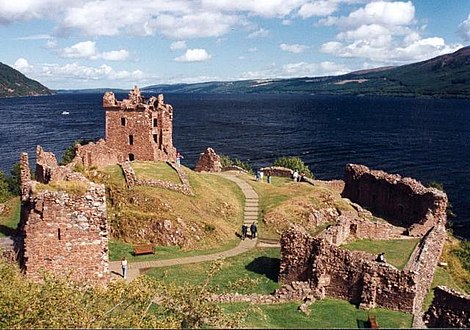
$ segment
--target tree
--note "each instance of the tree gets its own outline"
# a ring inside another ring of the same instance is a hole
[[[254,173],[251,165],[247,162],[241,161],[241,160],[237,158],[233,159],[229,156],[221,154],[220,156],[220,160],[222,168],[230,166],[237,166],[241,168],[250,173]]]
[[[16,163],[15,163],[10,171],[10,175],[11,176],[7,177],[8,189],[10,193],[17,196],[21,194],[20,187],[21,183],[20,182],[21,178],[20,177],[21,172],[20,163],[18,162]]]
[[[284,156],[275,160],[272,166],[276,166],[283,167],[298,171],[300,173],[304,173],[306,177],[311,178],[313,179],[314,177],[313,173],[311,172],[309,168],[299,157],[295,156],[292,156],[288,157]]]
[[[2,171],[0,171],[0,203],[2,203],[9,199],[11,196],[10,191],[9,193],[8,179]]]

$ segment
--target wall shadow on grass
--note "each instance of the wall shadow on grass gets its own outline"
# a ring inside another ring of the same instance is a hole
[[[269,279],[275,282],[278,282],[279,271],[280,267],[280,258],[274,258],[263,256],[255,258],[252,262],[245,266],[246,270],[260,274],[265,276]]]

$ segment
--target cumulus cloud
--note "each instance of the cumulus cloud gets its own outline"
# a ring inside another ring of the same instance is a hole
[[[392,2],[378,1],[369,3],[345,16],[336,17],[332,16],[320,21],[320,25],[336,26],[339,31],[334,41],[325,42],[320,48],[321,52],[340,57],[356,57],[386,65],[393,64],[401,64],[409,62],[422,60],[454,51],[462,45],[447,45],[444,39],[436,37],[423,38],[421,34],[423,27],[416,27],[415,8],[411,2]]]
[[[261,28],[251,33],[246,37],[250,39],[266,37],[269,35],[270,31],[263,28]]]
[[[333,1],[319,0],[321,1],[316,1],[302,5],[299,10],[298,13],[299,16],[305,19],[315,16],[326,16],[330,15],[335,12],[338,8],[338,3]]]
[[[130,55],[128,51],[123,49],[119,50],[115,50],[106,52],[99,52],[96,46],[96,42],[92,41],[84,41],[71,46],[60,50],[60,56],[67,58],[84,58],[94,60],[99,59],[103,59],[113,61],[123,61],[127,59]]]
[[[302,53],[309,48],[307,47],[309,46],[298,44],[287,44],[283,43],[279,46],[281,50],[297,54]]]
[[[465,41],[470,41],[470,14],[469,14],[467,19],[462,22],[459,26],[458,31],[459,36]]]
[[[185,54],[181,56],[175,58],[175,61],[180,62],[201,62],[209,60],[212,56],[204,49],[189,49],[187,50],[186,50]]]
[[[186,42],[184,41],[174,41],[170,46],[170,48],[172,51],[186,49],[187,47]]]
[[[13,66],[13,68],[25,74],[31,72],[33,68],[25,58],[18,58],[15,62]]]
[[[276,17],[283,17],[289,14],[299,7],[304,1],[294,0],[246,0],[242,1],[226,0],[202,0],[201,2],[203,8],[209,8],[213,10],[226,11],[237,11],[246,12],[252,15],[256,15],[269,18]]]

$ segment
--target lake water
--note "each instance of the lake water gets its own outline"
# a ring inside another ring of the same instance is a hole
[[[342,178],[345,164],[350,163],[364,164],[372,168],[415,178],[425,183],[432,181],[442,182],[457,215],[454,228],[456,234],[470,239],[470,177],[467,173],[470,160],[470,100],[448,100],[401,98],[297,95],[189,95],[167,94],[164,100],[174,106],[174,144],[184,156],[183,164],[193,168],[200,153],[210,146],[218,152],[250,162],[255,168],[268,165],[279,156],[300,156],[310,167],[318,179]],[[28,151],[33,164],[35,148],[37,143],[59,155],[77,138],[97,139],[104,136],[104,114],[101,94],[63,94],[54,96],[0,99],[0,169],[7,172],[18,159],[21,151]],[[70,115],[62,115],[62,111],[68,111]],[[120,100],[125,95],[116,95]]]

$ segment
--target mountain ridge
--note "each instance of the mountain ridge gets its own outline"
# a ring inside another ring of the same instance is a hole
[[[13,97],[28,96],[51,95],[52,91],[37,81],[29,78],[17,70],[7,65],[0,62],[0,97]]]
[[[352,72],[343,75],[335,76],[305,77],[282,79],[265,79],[230,81],[217,81],[187,84],[166,84],[152,85],[142,88],[143,92],[172,93],[296,93],[342,95],[378,95],[401,96],[430,97],[470,98],[470,47],[466,46],[453,53],[442,55],[426,60],[401,66],[383,67]]]

